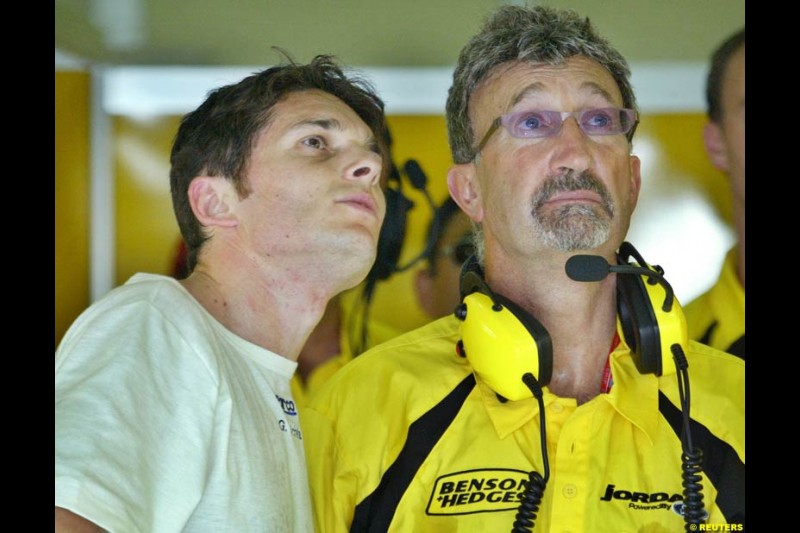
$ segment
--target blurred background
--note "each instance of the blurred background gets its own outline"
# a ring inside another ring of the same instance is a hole
[[[172,211],[168,182],[170,145],[182,115],[200,105],[208,91],[281,61],[273,46],[284,48],[296,61],[305,62],[320,53],[332,54],[374,83],[386,103],[395,161],[400,168],[410,159],[416,160],[428,177],[428,191],[438,205],[447,195],[445,176],[451,163],[444,119],[444,104],[457,54],[491,9],[502,3],[496,0],[235,0],[192,0],[55,0],[55,343],[59,342],[70,323],[92,302],[139,271],[171,273],[180,237]],[[651,264],[660,264],[684,304],[711,286],[734,236],[730,224],[730,200],[725,178],[707,160],[702,141],[705,77],[711,52],[725,37],[745,24],[745,0],[548,0],[534,3],[570,8],[589,17],[630,62],[642,116],[634,141],[634,152],[642,158],[643,190],[628,238]],[[415,301],[412,287],[413,267],[377,285],[371,315],[403,331],[428,321]],[[400,261],[403,265],[423,251],[425,231],[432,213],[424,194],[405,181],[403,193],[413,201]]]

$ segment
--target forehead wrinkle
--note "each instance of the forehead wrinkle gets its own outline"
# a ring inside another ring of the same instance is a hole
[[[291,130],[301,129],[308,126],[315,126],[326,130],[330,130],[334,129],[339,130],[343,130],[344,128],[340,121],[334,118],[320,118],[316,119],[304,119],[293,124],[288,128]]]
[[[534,96],[546,92],[546,86],[541,82],[535,82],[523,88],[512,100],[508,108],[512,108],[529,96]],[[610,103],[614,102],[612,95],[598,83],[591,81],[586,81],[581,84],[580,89],[585,92],[594,95],[598,95]]]
[[[595,94],[600,96],[604,98],[607,102],[612,103],[614,102],[614,99],[609,91],[608,91],[599,84],[595,82],[591,81],[586,81],[581,84],[581,89],[591,94]]]
[[[543,83],[539,82],[534,82],[525,87],[518,93],[515,96],[510,103],[509,108],[512,108],[525,98],[545,91],[545,87]]]

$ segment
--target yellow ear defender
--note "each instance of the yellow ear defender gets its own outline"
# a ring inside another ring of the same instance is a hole
[[[482,271],[474,255],[463,265],[461,280],[462,303],[456,308],[456,316],[462,321],[460,349],[468,359],[475,373],[494,391],[508,400],[518,400],[532,397],[532,393],[522,380],[522,376],[530,371],[542,386],[549,382],[552,372],[552,343],[546,329],[532,316],[509,299],[491,291],[483,278]]]
[[[459,349],[469,360],[476,374],[497,393],[508,400],[517,400],[532,397],[532,393],[522,380],[523,374],[532,373],[542,387],[551,380],[553,362],[552,341],[547,331],[541,323],[511,300],[489,288],[475,256],[467,260],[462,268],[460,289],[462,300],[455,313],[462,322]],[[689,343],[685,317],[670,285],[663,277],[660,267],[650,267],[627,241],[620,247],[619,258],[623,265],[610,265],[600,256],[575,256],[571,259],[589,259],[581,264],[575,263],[575,279],[580,282],[600,281],[611,272],[617,272],[617,293],[618,323],[639,372],[643,374],[668,375],[677,372],[671,346],[678,344],[684,351]],[[639,263],[626,263],[631,254]]]
[[[639,372],[643,374],[653,373],[659,376],[675,374],[676,368],[671,347],[677,343],[685,352],[688,344],[688,336],[686,320],[681,307],[670,285],[663,277],[662,268],[649,266],[630,243],[624,242],[620,248],[620,260],[627,261],[632,254],[638,262],[617,266],[611,266],[609,270],[617,272],[617,292],[618,320]]]

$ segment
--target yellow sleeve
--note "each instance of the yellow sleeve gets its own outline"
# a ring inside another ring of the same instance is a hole
[[[316,533],[348,533],[355,504],[352,499],[356,489],[352,486],[347,487],[347,476],[340,476],[337,470],[343,463],[337,453],[336,437],[332,422],[313,408],[307,407],[301,411],[301,421],[308,468],[309,485],[311,491]],[[350,485],[354,484],[354,477],[350,476]]]

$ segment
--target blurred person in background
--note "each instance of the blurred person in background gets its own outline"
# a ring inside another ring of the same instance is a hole
[[[736,355],[744,359],[745,355],[745,29],[743,28],[724,41],[713,54],[707,80],[706,91],[708,122],[704,129],[703,136],[708,156],[715,167],[725,173],[729,183],[732,199],[733,222],[736,235],[736,244],[727,253],[718,279],[709,290],[686,306],[685,311],[690,338]]]
[[[438,207],[428,227],[426,242],[425,263],[415,274],[415,285],[417,300],[420,306],[430,318],[439,318],[453,313],[456,307],[460,302],[459,281],[462,265],[474,252],[471,222],[450,196]]]

